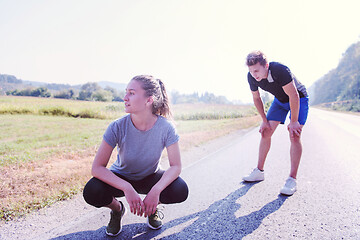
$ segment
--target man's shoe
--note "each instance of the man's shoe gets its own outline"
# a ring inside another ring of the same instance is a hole
[[[254,182],[263,181],[264,179],[264,171],[261,171],[257,168],[256,168],[247,176],[243,177],[243,180],[247,182]]]
[[[280,191],[281,194],[285,195],[290,196],[294,194],[296,190],[296,179],[295,179],[291,177],[289,177],[286,181],[284,186],[283,187]]]
[[[147,223],[150,228],[156,230],[161,228],[163,224],[162,223],[162,219],[164,218],[164,214],[160,211],[159,212],[158,208],[157,208],[154,214],[150,215],[147,219]]]
[[[122,229],[122,225],[121,221],[126,212],[126,209],[121,201],[119,201],[119,202],[121,206],[121,210],[122,211],[118,212],[111,211],[111,217],[109,222],[106,228],[106,234],[110,236],[115,236],[119,235]]]

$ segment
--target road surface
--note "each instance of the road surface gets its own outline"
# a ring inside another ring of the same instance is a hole
[[[278,194],[289,173],[290,164],[289,157],[289,141],[286,126],[279,126],[273,137],[272,145],[265,167],[265,181],[253,184],[242,182],[241,178],[256,166],[258,146],[260,135],[257,128],[233,139],[220,149],[212,148],[206,156],[185,167],[181,175],[189,185],[190,193],[188,200],[181,204],[165,206],[164,211],[165,216],[163,228],[155,231],[147,228],[144,218],[135,216],[128,212],[124,219],[123,231],[119,236],[112,238],[105,236],[105,227],[109,219],[109,209],[94,209],[85,204],[80,196],[73,200],[64,203],[60,203],[53,207],[19,222],[8,223],[0,228],[0,239],[169,239],[360,239],[360,116],[330,112],[311,108],[307,124],[302,131],[303,153],[298,175],[298,191],[289,198]]]

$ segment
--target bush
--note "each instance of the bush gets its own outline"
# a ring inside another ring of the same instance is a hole
[[[84,110],[80,112],[78,113],[80,114],[76,114],[78,115],[73,117],[88,118],[105,119],[105,117],[100,114],[89,109],[85,109],[87,110]]]
[[[5,109],[0,109],[0,114],[31,114],[34,113],[30,110],[25,108],[3,108]]]
[[[70,117],[68,116],[73,116],[73,114],[67,110],[66,111],[63,107],[59,107],[53,106],[55,107],[44,108],[40,109],[39,112],[40,114],[45,115],[61,116],[65,116]]]

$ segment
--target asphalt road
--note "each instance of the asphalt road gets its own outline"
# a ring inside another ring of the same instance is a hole
[[[155,231],[147,228],[144,218],[135,216],[128,212],[124,219],[123,232],[114,238],[105,236],[105,227],[109,219],[109,209],[96,209],[86,205],[80,196],[70,203],[60,203],[52,208],[44,211],[40,216],[31,217],[25,221],[17,223],[10,223],[0,228],[0,239],[169,239],[360,239],[360,116],[323,111],[312,108],[306,125],[302,131],[303,153],[298,175],[298,191],[289,198],[278,194],[289,173],[290,164],[289,155],[289,141],[286,126],[279,126],[274,135],[272,145],[265,167],[265,181],[253,184],[243,183],[241,178],[256,166],[258,147],[260,136],[257,127],[246,134],[233,139],[220,149],[213,148],[208,155],[185,167],[181,175],[189,185],[190,193],[188,200],[180,204],[165,206],[164,211],[165,216],[163,228]],[[77,217],[66,218],[73,215],[73,210],[78,213]]]

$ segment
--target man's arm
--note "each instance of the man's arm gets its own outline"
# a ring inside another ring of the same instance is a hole
[[[253,96],[253,101],[255,106],[261,117],[263,121],[263,122],[267,122],[266,116],[263,103],[261,98],[260,95],[259,90],[255,91],[251,91]]]
[[[264,106],[263,102],[260,96],[259,90],[255,91],[252,91],[253,99],[254,104],[261,117],[263,121],[260,127],[259,132],[263,135],[266,129],[271,129],[271,127],[266,117]]]
[[[294,84],[294,81],[291,81],[291,82],[284,86],[283,85],[283,89],[285,92],[289,97],[289,101],[291,112],[291,122],[297,122],[298,120],[299,110],[300,104],[299,95],[297,90]]]
[[[288,128],[291,137],[294,137],[294,133],[296,136],[300,136],[301,130],[301,126],[298,121],[299,112],[300,104],[300,100],[298,92],[295,86],[295,85],[294,81],[291,81],[291,82],[284,86],[283,85],[283,89],[285,92],[289,97],[289,101],[291,113],[290,125],[289,123]]]

